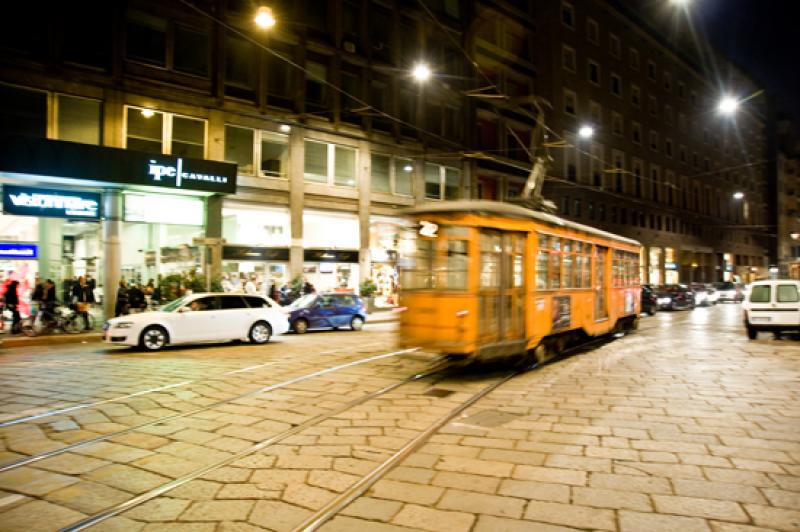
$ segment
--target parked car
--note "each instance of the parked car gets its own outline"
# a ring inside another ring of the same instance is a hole
[[[711,293],[713,293],[716,297],[716,292],[706,284],[702,283],[690,283],[689,288],[693,291],[694,301],[696,306],[709,306],[716,303],[717,297],[712,298]]]
[[[794,280],[765,280],[752,282],[747,298],[743,301],[742,306],[744,317],[744,323],[749,339],[755,339],[759,331],[772,331],[778,335],[784,331],[792,330],[800,332],[800,281]]]
[[[659,309],[675,310],[684,309],[693,309],[695,306],[694,295],[691,289],[684,285],[672,284],[663,286],[656,288],[657,301]]]
[[[719,294],[712,283],[706,283],[705,286],[707,290],[708,295],[708,299],[711,304],[716,305],[719,299]]]
[[[282,334],[288,331],[289,325],[287,314],[277,303],[263,296],[220,293],[200,293],[182,297],[163,306],[156,311],[126,315],[108,320],[104,325],[104,341],[108,343],[138,346],[154,352],[169,344],[246,339],[253,343],[264,344],[275,334]]]
[[[351,293],[323,293],[321,294],[308,294],[295,301],[287,307],[290,313],[289,318],[291,329],[300,334],[305,333],[308,329],[349,327],[353,330],[362,330],[367,315],[364,303],[360,297]]]
[[[658,309],[658,300],[656,294],[650,285],[642,285],[641,290],[641,312],[653,316]]]
[[[739,302],[743,301],[744,297],[744,292],[742,287],[740,284],[728,281],[724,282],[718,282],[713,284],[719,295],[717,300],[720,302],[724,302],[728,301]]]

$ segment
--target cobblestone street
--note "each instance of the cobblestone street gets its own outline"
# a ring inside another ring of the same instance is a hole
[[[642,318],[639,331],[519,375],[493,389],[438,428],[437,424],[484,388],[508,374],[508,368],[443,368],[437,355],[395,347],[394,323],[374,324],[359,332],[343,331],[280,336],[265,346],[233,344],[168,349],[156,355],[93,344],[6,349],[0,358],[0,529],[26,531],[89,526],[97,530],[294,530],[317,522],[327,531],[375,530],[488,531],[568,530],[685,531],[800,530],[800,346],[796,338],[746,340],[737,305],[731,304]]]

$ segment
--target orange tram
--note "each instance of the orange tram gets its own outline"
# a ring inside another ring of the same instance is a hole
[[[400,318],[401,344],[474,359],[531,358],[544,362],[572,345],[592,337],[637,328],[640,305],[639,257],[641,245],[636,241],[516,205],[489,201],[468,200],[424,205],[407,211],[413,221],[402,234],[399,244],[400,300],[405,309]]]

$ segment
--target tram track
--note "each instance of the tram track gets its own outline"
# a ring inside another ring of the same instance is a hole
[[[206,382],[219,380],[227,376],[236,375],[267,367],[274,366],[284,362],[284,360],[276,360],[231,370],[225,372],[182,381],[139,391],[129,394],[93,402],[81,403],[25,416],[0,421],[0,429],[45,418],[79,411],[143,396],[154,393]],[[348,347],[330,350],[299,358],[306,358],[310,356],[320,356],[349,350],[352,347]],[[371,343],[361,347],[367,347],[381,345],[378,343]]]
[[[403,379],[373,391],[326,412],[313,417],[299,424],[265,439],[224,459],[170,481],[121,503],[115,505],[61,529],[62,532],[76,532],[94,526],[134,508],[201,477],[231,464],[245,457],[282,442],[288,438],[318,425],[347,411],[390,393],[405,385],[445,372],[452,369],[451,365],[444,361],[439,361],[434,367],[422,372],[417,372]]]
[[[216,401],[210,404],[187,411],[165,416],[119,430],[77,442],[45,452],[29,456],[0,465],[0,473],[15,469],[85,447],[138,431],[144,428],[162,424],[174,420],[199,414],[242,399],[247,399],[318,377],[371,362],[382,360],[419,351],[419,348],[410,348],[401,350],[375,355],[315,371],[310,373],[258,388],[245,393]]]

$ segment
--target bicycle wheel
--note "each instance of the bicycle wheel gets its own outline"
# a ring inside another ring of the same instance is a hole
[[[36,336],[38,334],[34,326],[34,321],[30,318],[26,318],[21,321],[20,325],[20,329],[23,334],[30,337]]]
[[[73,314],[63,319],[63,329],[66,333],[75,334],[80,333],[82,330],[83,321],[78,314]]]

